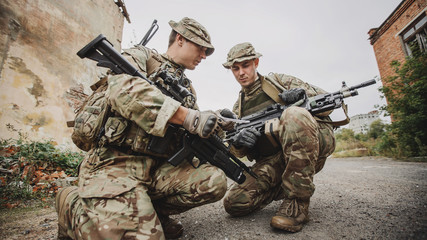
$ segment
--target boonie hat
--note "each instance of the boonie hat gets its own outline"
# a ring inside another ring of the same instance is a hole
[[[214,51],[214,47],[211,43],[211,39],[209,34],[205,28],[199,23],[195,20],[187,17],[184,17],[180,22],[176,22],[170,19],[169,24],[172,28],[174,30],[188,40],[196,44],[207,48],[206,52],[206,56],[211,55]]]
[[[255,51],[255,49],[252,45],[252,44],[248,42],[244,42],[236,45],[230,49],[229,53],[227,55],[227,62],[223,64],[224,67],[228,69],[236,62],[241,62],[252,59],[258,58],[262,56],[263,55]]]

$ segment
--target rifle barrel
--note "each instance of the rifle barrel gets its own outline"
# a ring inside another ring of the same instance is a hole
[[[371,79],[371,80],[366,81],[359,84],[350,88],[350,90],[352,90],[362,88],[367,86],[372,85],[376,83],[376,80],[375,79]]]

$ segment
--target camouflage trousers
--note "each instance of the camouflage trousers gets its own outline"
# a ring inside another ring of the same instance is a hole
[[[101,154],[93,152],[81,163],[79,175],[79,187],[74,190],[62,189],[70,193],[67,195],[61,196],[59,191],[57,198],[57,206],[59,226],[64,228],[68,235],[74,239],[164,239],[163,230],[157,214],[170,215],[181,213],[192,208],[220,200],[224,195],[227,189],[225,173],[208,164],[204,164],[195,170],[186,160],[176,168],[165,161],[158,166],[152,158],[144,156],[129,156],[117,151],[107,150]]]
[[[318,123],[308,111],[302,108],[296,107],[290,107],[283,112],[280,121],[279,138],[282,150],[270,156],[257,159],[255,164],[250,168],[258,175],[258,179],[248,176],[245,182],[240,185],[234,184],[224,199],[224,205],[225,209],[230,215],[237,216],[242,216],[263,208],[274,200],[279,200],[285,197],[290,199],[295,198],[307,199],[311,197],[315,190],[315,186],[313,183],[314,174],[320,171],[323,167],[327,157],[335,150],[335,141],[332,128],[329,124],[322,123]]]

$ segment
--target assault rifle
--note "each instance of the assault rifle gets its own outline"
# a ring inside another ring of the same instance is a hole
[[[356,89],[362,88],[376,83],[375,79],[372,79],[355,86],[349,87],[342,81],[342,87],[338,92],[322,94],[309,98],[306,96],[295,104],[289,105],[282,105],[278,103],[268,106],[267,108],[250,115],[241,118],[241,120],[246,120],[250,123],[237,123],[234,129],[226,133],[225,141],[229,141],[234,136],[244,129],[253,127],[260,132],[264,134],[266,123],[272,120],[280,118],[284,110],[293,105],[298,105],[308,110],[313,115],[342,107],[344,98],[350,97],[358,95],[358,91]],[[267,125],[271,127],[273,125]]]
[[[171,97],[180,102],[184,105],[189,102],[195,102],[194,95],[188,89],[181,85],[181,80],[169,75],[166,70],[159,74],[159,77],[163,79],[164,86],[158,81],[154,82],[148,79],[135,67],[120,54],[106,38],[101,34],[80,50],[77,54],[80,58],[88,58],[97,62],[97,66],[110,68],[116,74],[126,73],[130,75],[139,77],[161,90],[163,94]],[[231,153],[218,136],[214,135],[208,138],[202,138],[199,136],[185,131],[183,138],[183,147],[167,161],[173,165],[176,166],[186,159],[196,168],[192,161],[195,155],[198,158],[201,164],[208,162],[217,167],[223,170],[226,175],[231,179],[240,184],[246,180],[246,176],[242,173],[245,171],[255,178],[258,177],[247,166]],[[164,153],[162,146],[158,147],[160,145],[166,146],[163,141],[163,144],[158,144],[150,149],[159,153]],[[165,138],[172,135],[167,133],[173,131],[177,126],[171,125],[168,129]],[[157,142],[161,141],[161,137],[153,137]],[[169,140],[165,139],[166,143]]]

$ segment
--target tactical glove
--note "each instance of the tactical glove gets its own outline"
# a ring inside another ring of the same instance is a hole
[[[235,123],[235,122],[224,119],[221,119],[219,122],[219,126],[225,131],[229,131],[234,129]],[[237,119],[237,117],[233,112],[228,109],[224,109],[220,110],[217,110],[216,113],[221,117],[223,117],[231,119]]]
[[[183,127],[191,133],[196,134],[203,138],[207,138],[212,134],[214,133],[218,126],[218,118],[216,114],[212,111],[204,111],[202,112],[197,110],[189,109],[187,110],[189,110],[187,115],[183,123]]]
[[[232,145],[233,145],[238,148],[244,147],[248,148],[252,148],[255,144],[259,136],[260,138],[261,134],[261,133],[254,128],[246,128],[244,129],[236,135],[232,137]]]
[[[305,97],[305,90],[300,88],[295,88],[288,90],[284,90],[283,92],[279,94],[279,97],[283,100],[286,105],[289,105],[297,102]]]

